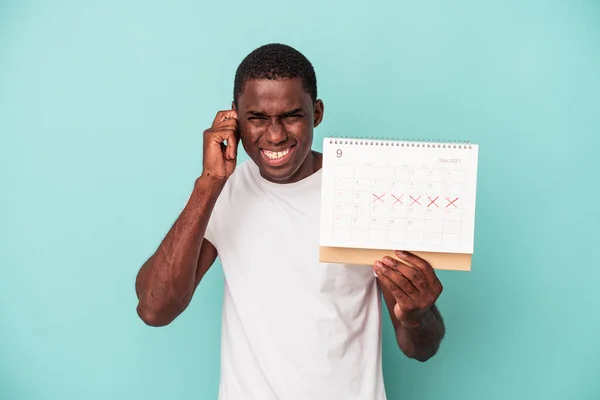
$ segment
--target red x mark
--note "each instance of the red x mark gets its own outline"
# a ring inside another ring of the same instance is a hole
[[[379,196],[378,196],[375,194],[372,195],[376,198],[373,199],[373,203],[374,203],[379,200],[380,201],[383,203],[384,203],[383,199],[382,199],[385,194],[383,194]]]
[[[395,205],[397,203],[399,203],[403,205],[403,203],[401,199],[402,199],[403,195],[403,194],[399,196],[401,197],[396,197],[396,196],[392,194],[391,196],[395,199],[394,203],[392,204]]]
[[[435,207],[440,207],[436,204],[436,200],[440,197],[438,196],[433,199],[432,200],[430,196],[428,196],[428,199],[430,202],[427,207],[430,207],[431,205],[435,205]]]
[[[409,205],[411,206],[415,204],[416,203],[420,205],[422,204],[419,201],[419,199],[422,197],[420,196],[415,199],[413,196],[409,196],[411,200],[412,199],[413,200],[411,204]]]
[[[450,199],[446,197],[446,200],[449,202],[447,206],[445,207],[447,208],[451,206],[451,204],[454,208],[458,208],[457,207],[455,203],[459,198],[455,198],[454,200],[450,200]]]

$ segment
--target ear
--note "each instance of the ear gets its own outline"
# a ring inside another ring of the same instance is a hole
[[[324,114],[324,106],[323,101],[318,99],[315,103],[314,106],[314,122],[313,127],[316,127],[315,128],[322,122]]]

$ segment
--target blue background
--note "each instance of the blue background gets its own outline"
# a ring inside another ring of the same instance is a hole
[[[447,336],[437,356],[425,365],[404,358],[397,348],[387,314],[384,329],[384,368],[389,399],[600,399],[600,366],[598,268],[600,109],[600,3],[596,1],[389,1],[385,2],[309,1],[304,2],[96,1],[92,2],[4,0],[0,3],[0,399],[215,399],[218,385],[222,271],[217,263],[206,276],[187,311],[170,326],[158,329],[145,326],[135,315],[134,279],[138,269],[159,243],[185,203],[201,168],[202,134],[218,110],[230,108],[234,70],[248,51],[268,42],[283,42],[296,47],[314,63],[326,112],[324,122],[316,131],[315,149],[320,149],[320,138],[329,135],[467,140],[480,144],[475,253],[472,273],[440,271],[445,288],[439,304],[447,324]]]

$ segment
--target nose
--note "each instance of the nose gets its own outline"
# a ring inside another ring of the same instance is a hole
[[[274,119],[269,125],[267,129],[266,139],[269,144],[276,145],[286,141],[288,136],[282,123],[279,119]]]

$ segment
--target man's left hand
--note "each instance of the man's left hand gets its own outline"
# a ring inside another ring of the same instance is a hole
[[[396,317],[404,326],[417,327],[421,325],[423,315],[435,304],[443,289],[442,285],[430,264],[423,259],[409,252],[395,251],[396,256],[403,262],[387,256],[373,264],[374,271],[380,280],[389,290],[396,300],[394,311]]]

